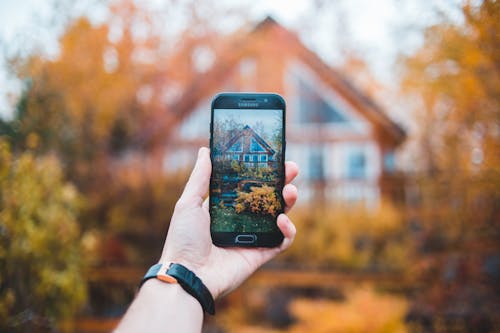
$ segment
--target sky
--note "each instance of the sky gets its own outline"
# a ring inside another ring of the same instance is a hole
[[[285,26],[298,32],[303,42],[331,65],[337,65],[342,58],[342,49],[347,48],[355,51],[367,61],[376,78],[389,85],[396,77],[395,63],[400,53],[408,53],[417,48],[422,42],[421,28],[431,23],[435,18],[431,9],[436,7],[450,12],[450,3],[456,4],[459,0],[425,1],[421,2],[417,0],[329,0],[218,0],[216,4],[229,8],[242,5],[248,7],[248,16],[256,23],[269,14]],[[51,15],[51,1],[37,0],[0,0],[0,51],[4,52],[14,45],[36,43],[47,50],[48,54],[55,54],[57,49],[57,30],[45,27],[47,20]],[[12,113],[12,108],[9,104],[9,95],[17,96],[20,86],[19,82],[8,78],[6,64],[0,62],[0,116],[7,117]],[[142,0],[152,6],[162,5],[162,0]],[[103,14],[94,10],[90,16],[98,17]],[[96,3],[98,0],[86,0],[77,3]],[[76,5],[77,10],[85,10],[80,8]]]
[[[265,129],[264,133],[262,132],[258,132],[260,136],[269,138],[275,130],[282,127],[282,110],[262,109],[250,109],[246,110],[240,109],[216,109],[214,112],[214,122],[224,123],[225,120],[233,119],[238,124],[248,125],[249,126],[256,131],[259,129],[262,131]]]

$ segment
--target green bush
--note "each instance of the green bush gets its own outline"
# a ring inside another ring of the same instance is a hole
[[[76,218],[78,213],[79,196],[74,187],[63,181],[62,171],[57,159],[52,157],[35,158],[29,151],[14,157],[8,145],[0,139],[0,332],[32,332],[54,330],[61,319],[71,317],[85,300],[86,287],[82,273],[82,265],[79,237],[80,233]]]

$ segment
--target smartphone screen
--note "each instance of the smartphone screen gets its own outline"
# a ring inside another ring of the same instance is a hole
[[[255,236],[255,243],[259,245],[258,239],[266,234],[270,235],[280,233],[276,223],[277,216],[284,210],[282,191],[284,179],[284,109],[260,108],[218,108],[216,103],[212,111],[212,129],[211,140],[212,172],[210,194],[211,232],[229,235],[252,241]],[[230,237],[227,245],[231,245],[233,237]],[[252,235],[250,238],[240,235]]]

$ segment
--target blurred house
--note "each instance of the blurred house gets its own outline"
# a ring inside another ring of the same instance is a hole
[[[282,95],[287,103],[286,129],[287,143],[286,159],[296,161],[302,170],[296,182],[300,187],[302,203],[313,200],[323,200],[327,202],[361,202],[371,205],[378,203],[382,196],[396,194],[394,180],[396,173],[394,157],[395,150],[405,137],[404,131],[388,117],[378,105],[364,93],[353,86],[348,79],[327,65],[314,53],[305,47],[296,35],[268,17],[248,33],[239,33],[217,49],[204,49],[205,57],[197,59],[204,67],[186,92],[172,107],[176,114],[176,120],[169,124],[170,135],[166,141],[165,153],[163,161],[164,169],[170,172],[190,166],[193,162],[198,148],[202,145],[208,145],[210,116],[210,103],[214,94],[225,91],[253,91],[276,92]],[[203,59],[213,59],[212,63]]]

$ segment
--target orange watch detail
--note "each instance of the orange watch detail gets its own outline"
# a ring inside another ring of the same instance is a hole
[[[172,283],[177,283],[177,279],[169,275],[168,275],[159,274],[155,277],[159,280],[164,282],[174,284]]]

